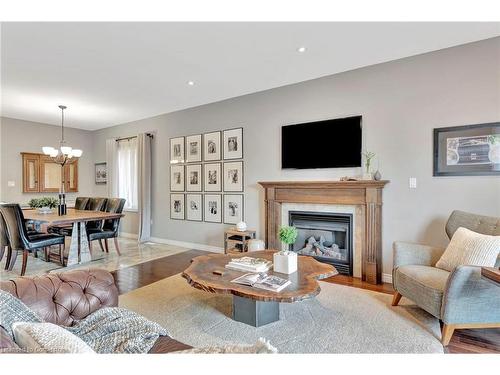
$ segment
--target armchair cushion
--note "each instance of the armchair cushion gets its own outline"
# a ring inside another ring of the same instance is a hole
[[[436,267],[452,272],[457,266],[466,265],[493,267],[500,251],[500,236],[494,236],[477,233],[465,228],[459,227],[455,232],[448,246],[436,265]]]
[[[426,311],[440,319],[443,295],[450,272],[433,267],[421,265],[405,265],[397,268],[394,272],[394,287],[399,293],[413,301]]]

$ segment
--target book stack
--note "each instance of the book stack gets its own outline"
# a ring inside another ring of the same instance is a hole
[[[245,257],[240,258],[236,258],[231,260],[225,267],[229,269],[237,270],[247,272],[259,273],[268,271],[272,266],[272,262],[268,260],[261,258]]]

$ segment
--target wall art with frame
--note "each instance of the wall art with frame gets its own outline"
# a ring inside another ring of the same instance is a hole
[[[222,180],[221,163],[205,163],[204,166],[203,176],[204,178],[204,192],[218,192],[222,191]]]
[[[186,137],[186,163],[197,162],[202,162],[202,135],[200,134],[198,135],[192,135]]]
[[[221,131],[212,132],[203,134],[203,161],[216,161],[221,160],[221,154],[222,156],[221,147]]]
[[[237,128],[233,129],[223,130],[223,152],[224,160],[239,159],[243,159],[243,128]]]
[[[185,137],[178,137],[174,138],[170,138],[170,163],[173,164],[184,163],[185,159]]]
[[[222,209],[223,211],[222,202],[222,194],[204,194],[204,221],[214,223],[222,223]]]
[[[177,191],[179,192],[184,191],[185,187],[185,169],[184,165],[171,165],[170,170],[170,190],[173,191]]]
[[[236,224],[241,221],[244,221],[244,199],[243,194],[224,194],[224,224]]]
[[[191,192],[201,192],[203,187],[202,176],[202,164],[189,164],[185,166],[186,180],[186,191]]]
[[[244,184],[243,179],[244,179],[243,172],[243,161],[238,161],[236,162],[225,162],[223,168],[223,175],[224,191],[229,192],[243,192],[243,188]]]
[[[185,198],[184,194],[171,193],[170,198],[170,217],[171,219],[180,220],[184,220],[185,218]]]
[[[186,219],[190,221],[203,221],[203,203],[202,194],[186,194]]]
[[[434,129],[434,153],[433,176],[459,176],[500,175],[500,122],[440,128]]]

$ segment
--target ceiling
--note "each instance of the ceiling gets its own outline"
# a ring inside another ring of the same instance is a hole
[[[1,62],[2,116],[53,124],[60,124],[59,104],[67,104],[66,121],[68,126],[92,130],[153,116],[353,69],[488,38],[500,35],[500,23],[53,23],[3,23],[1,31]],[[296,51],[301,45],[307,48],[303,54]]]

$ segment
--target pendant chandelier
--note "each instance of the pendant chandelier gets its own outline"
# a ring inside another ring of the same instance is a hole
[[[48,146],[42,147],[43,153],[51,157],[54,162],[64,166],[70,159],[74,158],[78,158],[82,156],[83,152],[81,149],[74,149],[66,144],[64,137],[64,111],[67,107],[63,105],[58,106],[61,110],[61,139],[59,148],[55,148]]]

